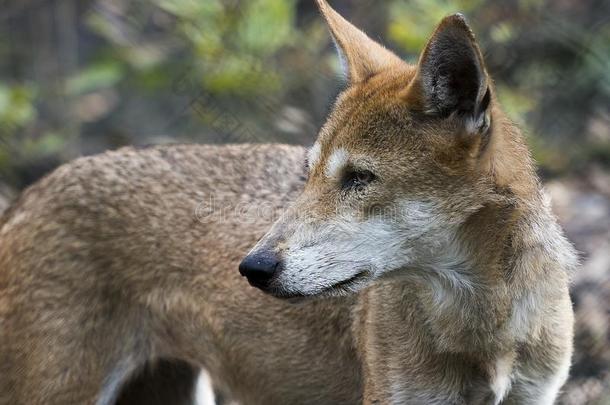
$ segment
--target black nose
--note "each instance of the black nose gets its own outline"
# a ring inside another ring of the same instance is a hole
[[[245,257],[238,267],[241,275],[246,277],[251,285],[260,288],[264,288],[268,287],[271,280],[280,266],[280,260],[273,252],[268,251],[253,253]]]

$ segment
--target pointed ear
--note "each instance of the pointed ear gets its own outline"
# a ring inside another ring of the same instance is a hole
[[[391,67],[404,63],[399,57],[376,42],[371,39],[363,32],[354,26],[346,20],[332,8],[328,4],[325,0],[316,0],[320,10],[326,20],[332,35],[341,59],[345,74],[349,82],[353,84],[363,81],[376,74]]]
[[[482,55],[470,28],[460,13],[444,18],[433,34],[420,57],[416,76],[410,85],[408,97],[415,98],[425,112],[443,117],[457,114],[467,119],[468,127],[475,132],[485,131],[489,125],[490,90],[488,77]]]

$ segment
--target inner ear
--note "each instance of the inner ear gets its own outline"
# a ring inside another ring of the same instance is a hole
[[[457,14],[445,18],[439,25],[430,39],[419,60],[417,75],[412,85],[420,98],[420,102],[425,112],[443,117],[456,113],[473,119],[477,122],[484,118],[486,111],[489,107],[491,97],[488,84],[488,78],[482,56],[473,34],[462,15]]]
[[[447,32],[443,32],[440,38],[428,47],[426,56],[422,62],[423,83],[427,93],[429,106],[442,115],[446,115],[454,111],[465,113],[474,111],[476,102],[482,83],[483,72],[477,61],[474,51],[464,39]]]

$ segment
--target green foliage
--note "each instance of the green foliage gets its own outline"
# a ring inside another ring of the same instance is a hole
[[[23,85],[5,85],[0,83],[0,134],[5,133],[11,133],[21,128],[34,119],[36,115],[36,111],[33,104],[35,96],[35,92],[31,86]]]
[[[459,12],[464,13],[468,13],[480,5],[481,0],[459,0],[455,1],[439,0],[414,0],[407,2],[399,0],[391,2],[387,12],[391,19],[388,26],[388,37],[395,42],[411,55],[417,55],[425,44],[434,28],[443,17]]]
[[[31,138],[25,139],[22,145],[22,151],[26,157],[38,157],[58,153],[61,151],[65,144],[65,136],[59,133],[52,132],[48,132],[37,138]]]
[[[587,45],[588,52],[584,54],[584,64],[582,72],[589,75],[589,77],[599,77],[599,85],[602,87],[605,94],[610,94],[610,24],[605,24],[600,31],[592,35],[588,35],[584,40]]]
[[[113,87],[120,81],[123,76],[123,70],[120,63],[111,61],[104,61],[100,63],[93,64],[67,80],[66,85],[66,94],[74,96],[79,95],[103,88]]]
[[[33,123],[37,117],[35,102],[37,94],[32,85],[6,85],[0,84],[0,172],[5,180],[11,178],[10,167],[39,159],[44,156],[60,153],[65,146],[65,136],[55,133],[44,133],[40,136],[26,137],[21,135],[20,131]]]
[[[278,51],[292,39],[294,34],[293,30],[294,24],[294,2],[283,0],[253,0],[248,2],[243,14],[243,18],[237,30],[237,37],[242,49],[259,56],[268,56]]]
[[[158,5],[179,19],[178,26],[182,35],[190,44],[196,58],[193,62],[193,66],[201,77],[201,84],[208,90],[214,93],[258,94],[264,92],[272,92],[280,87],[282,74],[276,71],[272,58],[277,52],[291,43],[295,36],[294,22],[295,14],[295,6],[293,1],[279,0],[254,0],[238,6],[218,1],[203,2],[186,0],[159,0]]]
[[[510,118],[521,126],[527,126],[526,116],[535,106],[535,102],[529,94],[521,89],[501,84],[497,86],[497,91],[498,99],[504,110]]]
[[[209,142],[257,141],[310,142],[340,84],[338,62],[325,25],[312,2],[289,0],[93,0],[86,5],[75,0],[65,0],[62,9],[54,2],[41,3],[38,10],[27,6],[0,27],[0,168],[9,172],[14,165],[48,156],[64,160],[84,151],[88,153],[127,144],[175,140]],[[460,11],[466,15],[480,41],[495,83],[499,100],[511,118],[525,129],[539,162],[548,172],[563,173],[592,160],[609,162],[610,126],[610,25],[604,22],[603,11],[587,6],[593,0],[568,0],[560,2],[521,0],[509,3],[486,0],[389,0],[385,2],[336,0],[330,2],[342,10],[350,20],[357,20],[413,63],[435,27],[444,16]],[[38,25],[44,14],[51,29],[36,37],[24,28]],[[61,15],[70,3],[75,7],[71,15]],[[65,37],[72,32],[72,43]]]

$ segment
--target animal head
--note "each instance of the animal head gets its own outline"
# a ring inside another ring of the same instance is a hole
[[[411,268],[434,262],[451,246],[461,225],[473,214],[495,197],[495,190],[507,181],[500,168],[507,164],[506,158],[499,157],[492,144],[506,142],[493,140],[501,130],[497,127],[492,88],[479,47],[463,16],[456,14],[444,18],[431,36],[416,65],[410,65],[345,20],[323,0],[318,0],[318,5],[327,22],[341,59],[349,85],[338,98],[307,157],[308,177],[302,194],[252,250],[240,265],[240,272],[248,278],[251,284],[279,297],[294,297],[336,294],[356,291],[383,275],[406,273]]]

